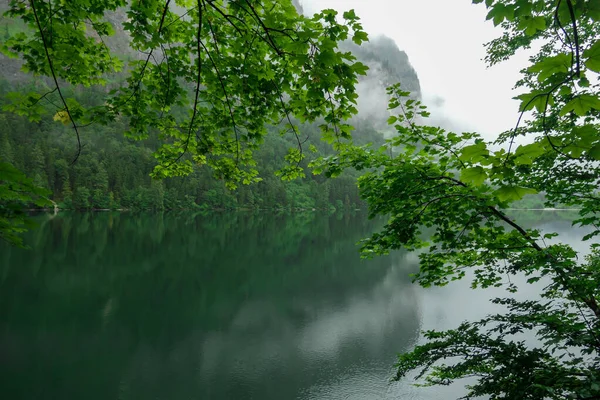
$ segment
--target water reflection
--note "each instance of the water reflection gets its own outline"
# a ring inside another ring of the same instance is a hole
[[[39,216],[40,227],[28,236],[32,251],[0,248],[0,397],[10,399],[379,399],[424,399],[457,398],[465,393],[461,386],[426,389],[412,387],[405,382],[389,384],[396,353],[411,348],[419,340],[419,330],[455,328],[463,319],[479,318],[493,311],[488,298],[505,294],[496,290],[472,291],[464,280],[442,288],[420,289],[410,284],[407,274],[415,269],[416,257],[400,253],[367,262],[359,259],[355,243],[377,229],[383,222],[367,220],[364,216],[330,216],[312,213],[289,215],[257,214],[221,214],[208,216],[184,214],[60,214],[55,218]],[[561,233],[561,240],[582,247],[567,213],[530,213],[516,216],[521,223]],[[530,287],[518,295],[533,296],[536,288]]]
[[[107,213],[61,215],[53,219],[39,217],[41,226],[28,237],[32,251],[2,248],[0,298],[0,380],[2,397],[14,399],[53,398],[252,399],[381,398],[387,391],[395,352],[411,347],[419,332],[419,299],[407,276],[411,266],[401,254],[366,262],[359,259],[355,243],[380,225],[361,216],[340,218],[316,214],[281,216],[268,214],[180,215],[136,215]]]

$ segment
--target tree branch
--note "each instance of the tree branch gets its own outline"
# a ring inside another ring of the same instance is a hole
[[[72,166],[78,159],[81,153],[82,148],[80,134],[77,126],[75,122],[65,98],[64,97],[59,85],[58,80],[49,51],[47,42],[40,21],[35,4],[35,0],[30,0],[29,2],[33,12],[37,27],[41,37],[46,57],[56,89],[57,90],[64,108],[68,115],[71,122],[73,128],[76,134],[78,146],[76,155],[74,159],[71,163]]]

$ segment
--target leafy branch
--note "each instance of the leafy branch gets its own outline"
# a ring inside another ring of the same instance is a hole
[[[81,153],[82,148],[79,130],[68,104],[67,103],[60,87],[58,80],[49,51],[49,47],[36,9],[36,0],[30,0],[29,3],[34,15],[36,24],[38,28],[38,32],[40,35],[45,53],[46,58],[56,89],[73,128],[76,134],[77,142],[77,152],[71,164],[74,164],[78,159]]]

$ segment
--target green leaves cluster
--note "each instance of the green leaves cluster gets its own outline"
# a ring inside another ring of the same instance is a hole
[[[535,109],[539,114],[556,113],[563,117],[583,117],[600,113],[600,99],[595,91],[590,79],[595,80],[600,69],[600,41],[597,37],[600,23],[600,8],[595,0],[537,1],[533,2],[525,0],[517,1],[492,0],[484,2],[489,11],[487,18],[492,19],[495,25],[501,25],[506,32],[503,36],[487,44],[488,52],[487,61],[492,64],[502,61],[513,55],[519,48],[528,47],[533,43],[542,43],[542,52],[532,57],[532,64],[524,73],[524,79],[517,83],[517,87],[523,87],[529,90],[517,98],[521,100],[521,112]],[[476,0],[472,3],[482,3],[484,0]]]
[[[282,119],[292,125],[286,134],[299,135],[294,123],[322,120],[322,138],[330,143],[349,138],[350,127],[344,122],[357,112],[355,86],[359,75],[364,75],[367,68],[350,53],[337,50],[338,42],[351,38],[357,45],[368,39],[353,10],[339,15],[333,10],[325,10],[309,18],[298,14],[290,1],[265,0],[258,2],[245,0],[217,1],[152,0],[140,2],[126,2],[121,0],[69,1],[56,0],[23,2],[12,0],[7,16],[23,20],[30,30],[12,35],[3,45],[3,51],[24,59],[24,69],[36,75],[51,77],[54,82],[48,92],[19,97],[11,107],[12,111],[38,118],[42,111],[36,105],[41,104],[53,110],[55,120],[71,125],[77,136],[81,127],[95,123],[104,124],[123,119],[128,121],[127,137],[146,139],[151,130],[157,129],[163,144],[155,154],[158,164],[152,175],[157,178],[188,175],[195,165],[207,165],[232,188],[240,184],[258,181],[253,154],[265,138],[267,125],[277,125]],[[109,90],[102,102],[90,108],[64,93],[63,81],[71,85],[107,85]],[[120,55],[105,43],[117,28],[123,28],[131,50]],[[281,173],[292,178],[298,176],[297,157],[290,157],[286,168]],[[123,16],[127,18],[121,27],[114,27],[110,17]],[[300,139],[298,151],[302,151]]]

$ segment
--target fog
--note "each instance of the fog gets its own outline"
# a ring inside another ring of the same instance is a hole
[[[483,60],[485,56],[484,44],[500,35],[500,29],[494,28],[491,22],[485,20],[486,10],[482,5],[472,5],[470,1],[428,0],[411,1],[403,0],[300,0],[306,14],[311,14],[325,8],[333,8],[339,11],[355,9],[365,29],[372,38],[378,35],[385,35],[393,39],[401,50],[405,51],[419,78],[423,102],[431,107],[432,117],[430,123],[454,130],[477,131],[489,139],[494,138],[499,133],[514,127],[518,117],[518,102],[512,99],[516,94],[512,89],[519,76],[518,72],[527,62],[527,54],[520,53],[513,59],[488,69]],[[367,98],[359,103],[368,113],[373,113],[374,105],[385,104],[385,99],[374,101],[377,92],[360,89],[359,93]]]

